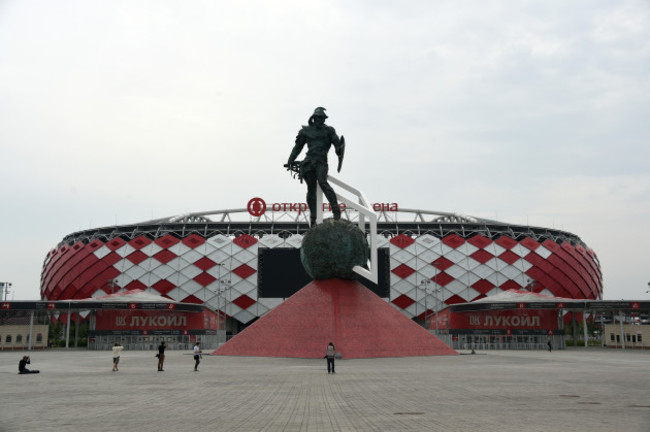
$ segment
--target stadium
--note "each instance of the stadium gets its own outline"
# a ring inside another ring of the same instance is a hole
[[[216,325],[233,336],[287,299],[311,280],[302,268],[299,251],[303,235],[309,228],[304,204],[268,204],[259,198],[252,198],[247,208],[185,214],[141,223],[85,230],[68,234],[44,259],[41,278],[41,298],[48,301],[89,299],[140,290],[178,302],[202,305],[218,314]],[[378,216],[378,283],[361,279],[362,283],[409,318],[432,328],[430,318],[435,315],[436,331],[439,325],[437,314],[453,305],[474,302],[514,290],[525,291],[535,295],[573,299],[597,300],[602,298],[602,275],[597,255],[575,234],[555,229],[518,225],[453,213],[398,208],[397,204],[373,204]],[[358,215],[348,208],[342,217],[356,222]],[[138,335],[137,328],[127,334]]]

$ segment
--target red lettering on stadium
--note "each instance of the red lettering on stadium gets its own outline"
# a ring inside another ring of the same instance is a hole
[[[256,197],[249,200],[247,207],[248,213],[255,217],[260,217],[266,212],[267,208],[274,212],[296,212],[300,215],[308,210],[308,207],[306,203],[274,203],[267,205],[263,199]],[[399,211],[399,207],[397,203],[374,203],[370,205],[375,212]],[[328,203],[323,203],[322,207],[324,211],[331,211],[331,205]],[[347,207],[345,203],[339,203],[340,211],[346,211]]]

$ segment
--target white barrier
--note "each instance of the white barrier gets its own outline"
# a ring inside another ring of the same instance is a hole
[[[367,269],[360,266],[354,266],[353,271],[376,284],[378,281],[378,272],[377,251],[378,247],[377,234],[377,214],[373,211],[369,202],[365,197],[362,192],[338,179],[332,176],[328,176],[328,180],[341,189],[354,195],[357,200],[353,200],[335,190],[338,201],[345,204],[347,208],[351,208],[359,212],[358,225],[361,230],[365,232],[366,217],[370,226],[368,238],[370,250],[370,258],[367,264]],[[323,193],[318,185],[317,202],[317,212],[316,219],[319,224],[323,222]]]

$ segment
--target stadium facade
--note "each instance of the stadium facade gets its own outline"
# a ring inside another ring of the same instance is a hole
[[[310,281],[300,264],[299,249],[308,226],[303,204],[267,204],[259,198],[253,198],[246,209],[192,213],[134,224],[84,230],[67,235],[44,259],[41,280],[41,299],[58,300],[93,298],[138,289],[185,303],[202,304],[227,316],[234,334],[278,305]],[[397,204],[375,204],[379,218],[379,279],[377,283],[361,280],[365,285],[410,318],[423,321],[451,305],[476,301],[514,289],[555,297],[593,300],[602,298],[602,274],[597,256],[577,235],[556,229],[517,225],[459,214],[398,208]],[[355,211],[344,211],[344,218],[356,221]]]

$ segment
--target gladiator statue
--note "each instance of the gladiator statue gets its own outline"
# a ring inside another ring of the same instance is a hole
[[[309,120],[307,126],[302,126],[297,135],[293,149],[288,159],[287,169],[297,172],[301,180],[307,182],[307,202],[310,212],[310,219],[312,228],[316,224],[317,210],[316,192],[318,184],[329,202],[331,207],[334,219],[340,219],[341,214],[335,192],[328,182],[328,155],[329,149],[333,145],[339,158],[338,171],[340,171],[345,149],[345,142],[343,136],[339,139],[334,128],[324,123],[327,118],[324,107],[317,107]],[[308,148],[304,161],[300,162],[296,160],[306,143]]]

